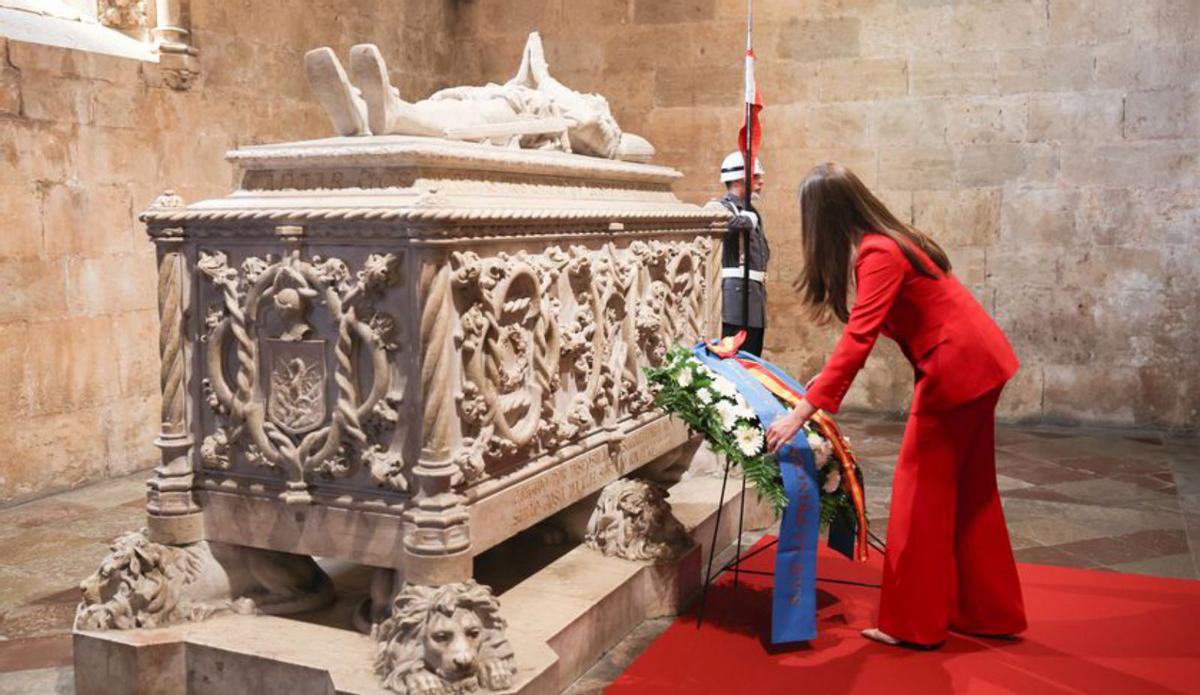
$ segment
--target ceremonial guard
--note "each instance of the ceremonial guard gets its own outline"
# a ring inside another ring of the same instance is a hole
[[[761,357],[766,323],[766,269],[769,257],[769,249],[761,218],[752,206],[746,209],[745,183],[746,179],[743,152],[736,151],[726,156],[721,166],[720,179],[727,191],[719,202],[734,214],[723,242],[722,269],[723,322],[722,336],[731,336],[744,329],[748,333],[741,349]],[[760,159],[755,157],[751,194],[756,199],[762,190],[764,171]],[[744,293],[748,290],[749,291],[748,316],[743,316]],[[743,244],[748,229],[749,243],[748,260]],[[745,267],[748,263],[749,269],[748,284],[745,275]]]

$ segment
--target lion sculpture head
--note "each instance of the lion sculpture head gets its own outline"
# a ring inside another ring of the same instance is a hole
[[[76,613],[75,629],[91,630],[148,628],[201,619],[214,613],[228,611],[243,613],[253,612],[253,603],[247,600],[206,602],[193,600],[187,590],[201,572],[207,547],[203,542],[186,547],[176,547],[151,541],[144,530],[122,534],[110,545],[110,551],[95,572],[80,583],[82,598]]]
[[[479,689],[502,690],[511,686],[515,668],[512,650],[504,634],[506,623],[499,614],[499,604],[489,588],[470,580],[465,582],[434,587],[408,585],[393,599],[392,616],[375,626],[371,634],[379,643],[375,667],[387,687],[401,695],[423,695],[427,693],[464,693]]]
[[[672,514],[665,489],[646,480],[623,479],[613,482],[604,488],[589,521],[585,538],[585,544],[604,554],[631,560],[665,561],[676,558],[693,544],[685,528]]]

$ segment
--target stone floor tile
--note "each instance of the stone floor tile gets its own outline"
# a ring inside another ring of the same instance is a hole
[[[22,605],[36,598],[45,592],[45,578],[23,573],[18,570],[0,567],[0,613],[15,606]]]
[[[1048,546],[1056,546],[1066,543],[1084,541],[1094,539],[1105,535],[1087,526],[1076,524],[1057,517],[1044,518],[1019,521],[1008,520],[1009,533],[1014,532],[1041,545]]]
[[[52,497],[44,500],[39,500],[0,510],[0,529],[22,532],[30,528],[58,524],[83,517],[93,512],[95,508]]]
[[[66,667],[46,668],[6,673],[0,673],[0,695],[75,695],[73,667]]]
[[[1200,570],[1197,566],[1193,557],[1190,553],[1183,553],[1144,560],[1112,565],[1111,569],[1120,572],[1186,579],[1200,579]]]
[[[1148,553],[1153,553],[1157,556],[1162,556],[1183,553],[1187,553],[1189,549],[1188,536],[1184,529],[1160,529],[1143,531],[1117,536],[1118,539],[1137,546]]]
[[[0,540],[0,558],[3,558],[4,566],[10,569],[21,569],[41,558],[91,544],[92,540],[67,533],[55,528],[32,528],[17,536]]]
[[[1003,492],[1009,492],[1034,487],[1033,483],[1003,475],[997,475],[997,481],[998,489]]]
[[[55,635],[23,639],[16,639],[0,641],[0,673],[4,673],[71,665],[73,660],[72,635],[67,632]]]
[[[106,543],[125,533],[136,531],[144,527],[146,523],[144,506],[140,505],[136,508],[122,505],[110,508],[94,510],[90,516],[57,525],[58,530],[95,541]]]
[[[1020,563],[1043,564],[1082,568],[1095,568],[1099,566],[1094,561],[1075,555],[1055,547],[1045,546],[1036,546],[1014,551],[1014,558]]]
[[[1052,547],[1088,560],[1102,566],[1111,566],[1117,564],[1161,557],[1165,553],[1158,552],[1153,549],[1115,537],[1106,536],[1091,539],[1059,544]]]
[[[38,598],[75,587],[83,579],[94,571],[109,551],[109,544],[93,541],[85,541],[81,544],[57,549],[27,561],[18,567],[19,571],[40,579],[40,589],[32,598]]]
[[[35,603],[12,607],[0,613],[0,633],[6,640],[13,640],[46,636],[68,632],[72,629],[75,613],[79,599],[79,594],[76,590],[73,602],[65,603],[39,604]]]
[[[116,507],[140,499],[144,500],[146,492],[145,482],[153,475],[152,468],[132,474],[91,485],[57,495],[60,500],[96,508],[107,508]]]
[[[1010,530],[1009,535],[1011,547],[1014,551],[1029,548],[1042,546],[1037,541],[1016,531]]]
[[[1135,484],[1107,478],[1065,482],[1046,485],[1044,489],[1061,493],[1079,502],[1094,504],[1105,504],[1112,503],[1124,505],[1139,500],[1160,498],[1162,493]]]
[[[1005,498],[1012,499],[1021,499],[1038,500],[1071,503],[1075,503],[1076,500],[1060,492],[1051,489],[1030,485],[1031,486],[1018,489],[1003,490]]]

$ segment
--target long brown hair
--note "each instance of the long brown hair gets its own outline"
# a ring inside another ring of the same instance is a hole
[[[951,264],[943,249],[923,232],[901,221],[847,168],[835,163],[825,163],[812,168],[799,188],[802,223],[802,239],[805,256],[804,270],[794,284],[818,316],[827,318],[830,312],[844,323],[850,318],[847,304],[850,279],[850,258],[852,251],[866,234],[880,234],[894,240],[916,271],[931,278],[940,276],[924,262],[913,249],[920,248],[943,274],[951,271]]]

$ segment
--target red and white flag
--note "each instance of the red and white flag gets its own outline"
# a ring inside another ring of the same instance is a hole
[[[757,156],[762,137],[759,117],[759,113],[763,107],[761,93],[757,85],[754,72],[755,57],[752,46],[752,0],[748,0],[747,44],[745,58],[744,90],[745,106],[744,122],[740,130],[738,143],[739,149],[744,155],[744,166],[748,176],[753,176],[755,160]],[[751,132],[749,146],[747,140],[747,131]]]

